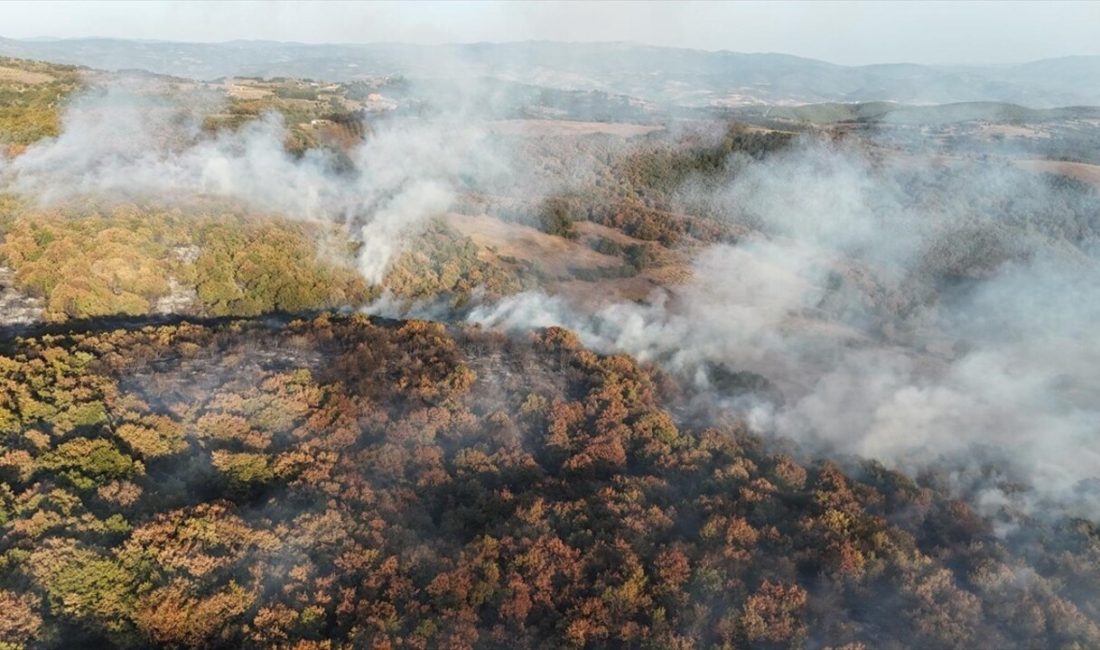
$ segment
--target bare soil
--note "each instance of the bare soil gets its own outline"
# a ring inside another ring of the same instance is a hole
[[[662,130],[664,126],[628,123],[585,122],[579,121],[525,119],[490,121],[487,126],[492,133],[507,135],[549,136],[580,136],[602,134],[624,137],[632,137]]]
[[[35,85],[49,82],[55,80],[54,76],[47,73],[23,70],[18,68],[0,66],[0,82],[11,82]]]

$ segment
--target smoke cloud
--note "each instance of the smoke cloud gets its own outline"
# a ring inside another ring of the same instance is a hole
[[[690,282],[658,289],[645,302],[583,307],[544,289],[473,307],[468,320],[509,330],[563,324],[596,350],[629,352],[684,379],[709,407],[736,411],[764,434],[795,439],[817,452],[874,458],[910,472],[949,466],[960,491],[977,495],[990,513],[1055,502],[1092,517],[1100,516],[1100,400],[1100,341],[1093,332],[1100,317],[1100,201],[1095,194],[1007,165],[904,159],[884,164],[854,146],[803,143],[764,162],[730,159],[724,182],[687,182],[678,197],[685,212],[699,206],[750,233],[735,243],[716,244],[693,254]],[[79,98],[66,113],[62,135],[36,144],[0,169],[0,186],[52,203],[87,194],[127,197],[221,196],[294,218],[343,222],[362,243],[358,266],[367,279],[377,284],[414,232],[448,208],[463,190],[532,182],[502,144],[466,115],[450,113],[431,119],[383,121],[342,161],[320,150],[293,157],[284,148],[285,126],[274,114],[230,132],[204,134],[197,108],[181,112],[145,94],[115,87]],[[390,313],[404,308],[389,303],[374,310]],[[747,388],[742,373],[761,379]],[[1004,471],[987,471],[990,461]]]
[[[331,152],[311,149],[298,158],[285,150],[286,128],[279,114],[270,113],[237,129],[207,136],[201,129],[201,114],[213,112],[217,99],[202,96],[191,107],[179,108],[178,97],[161,99],[156,89],[115,83],[78,96],[65,112],[61,135],[32,145],[23,154],[0,167],[0,188],[35,197],[46,205],[84,196],[171,201],[197,196],[221,197],[237,201],[251,208],[297,219],[345,222],[362,244],[359,266],[368,280],[378,283],[407,240],[430,219],[447,211],[458,189],[477,182],[487,183],[507,167],[504,150],[485,144],[485,132],[473,121],[453,115],[429,121],[411,120],[379,123],[363,143],[347,153],[350,166]]]
[[[820,452],[873,458],[910,472],[947,467],[961,492],[979,495],[989,514],[1054,502],[1090,517],[1100,516],[1100,499],[1095,488],[1100,456],[1100,341],[1092,331],[1100,315],[1100,260],[1096,245],[1100,204],[1094,192],[1062,189],[1056,181],[1003,166],[919,162],[893,166],[877,164],[853,148],[809,144],[760,164],[731,163],[729,180],[703,196],[700,184],[688,184],[682,198],[754,230],[742,242],[709,247],[695,258],[689,283],[657,291],[645,304],[622,303],[591,310],[536,291],[472,312],[471,321],[510,329],[559,324],[578,331],[584,343],[601,350],[628,352],[680,375],[721,407],[740,409],[760,431],[799,441]],[[721,383],[732,371],[757,373],[778,388],[782,398],[766,393],[747,399]],[[991,462],[1004,473],[990,473]]]

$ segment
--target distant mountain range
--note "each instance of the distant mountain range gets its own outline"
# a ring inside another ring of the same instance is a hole
[[[398,74],[413,79],[487,78],[566,90],[597,90],[666,105],[695,106],[889,101],[913,104],[939,104],[957,102],[1006,102],[1034,108],[1100,104],[1100,56],[1065,57],[1015,65],[937,65],[899,64],[846,66],[781,54],[752,54],[655,47],[624,43],[577,44],[550,42],[488,43],[432,46],[401,44],[327,45],[256,41],[236,41],[221,43],[188,43],[110,39],[20,40],[0,38],[0,55],[85,65],[106,70],[135,69],[197,79],[213,79],[229,76],[290,76],[342,81]]]

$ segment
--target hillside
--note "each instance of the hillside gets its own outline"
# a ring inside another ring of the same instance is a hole
[[[607,92],[653,102],[690,106],[766,103],[797,103],[890,101],[924,104],[991,101],[1015,103],[1035,107],[1100,104],[1100,57],[1074,57],[1007,66],[935,66],[911,64],[845,66],[780,54],[759,54],[652,47],[627,43],[573,44],[548,42],[494,43],[430,46],[401,44],[329,45],[249,41],[206,44],[92,39],[22,41],[0,38],[0,55],[86,65],[107,70],[136,69],[206,80],[236,76],[280,76],[347,81],[370,76],[403,75],[417,80],[447,78],[469,81],[484,77],[556,89]]]
[[[1061,64],[1085,80],[1092,59],[1007,67],[839,66],[782,55],[745,55],[610,44],[520,43],[438,46],[0,40],[0,51],[91,66],[0,58],[0,650],[70,648],[802,648],[824,650],[1100,647],[1100,354],[1094,334],[1100,305],[1100,113],[1056,88]]]
[[[696,647],[751,644],[755,647],[875,647],[967,648],[978,642],[1005,647],[1087,647],[1100,643],[1096,624],[1097,532],[1086,522],[1071,522],[1055,543],[1036,528],[1032,544],[1019,551],[1003,545],[967,505],[942,495],[933,476],[918,483],[869,462],[849,476],[831,462],[800,463],[787,454],[770,452],[740,426],[701,428],[675,423],[659,381],[624,356],[600,357],[585,350],[564,330],[547,330],[517,341],[474,328],[322,317],[288,323],[229,321],[42,336],[7,343],[0,359],[0,600],[6,608],[0,631],[8,645],[311,647]]]
[[[60,130],[62,109],[66,98],[80,87],[78,71],[75,67],[0,57],[0,148],[0,154],[7,152],[17,152],[27,145],[44,137],[56,136]]]

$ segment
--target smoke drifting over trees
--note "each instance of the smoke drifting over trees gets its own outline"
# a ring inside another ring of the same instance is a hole
[[[516,327],[566,325],[597,349],[628,352],[686,376],[703,389],[713,389],[706,370],[713,362],[762,375],[783,388],[784,404],[739,400],[760,428],[839,452],[880,459],[913,471],[944,462],[973,470],[991,460],[1017,476],[980,477],[964,472],[958,479],[986,485],[1022,479],[1039,491],[1018,498],[1070,499],[1079,512],[1096,517],[1097,497],[1089,487],[1100,448],[1096,391],[1100,386],[1095,338],[1087,332],[1096,318],[1100,208],[1097,193],[1009,167],[933,166],[920,161],[901,167],[872,165],[859,150],[809,144],[743,169],[733,161],[728,182],[704,196],[689,186],[681,200],[688,204],[706,203],[720,215],[754,231],[735,245],[719,244],[694,259],[692,280],[643,304],[614,304],[586,313],[544,293],[522,295],[474,312],[476,322]]]
[[[908,147],[912,124],[793,124],[780,115],[732,125],[724,108],[654,107],[626,95],[499,84],[456,69],[447,85],[405,80],[200,82],[87,72],[77,90],[72,69],[17,69],[20,84],[70,84],[55,136],[21,142],[0,159],[1,307],[11,292],[37,306],[50,326],[20,323],[0,346],[0,608],[0,647],[116,646],[844,648],[1091,647],[1100,644],[1100,338],[1100,196],[1086,175],[1039,173],[1002,138],[991,156],[979,137]]]
[[[66,111],[60,136],[29,147],[22,155],[0,168],[5,187],[49,204],[80,196],[182,202],[193,196],[226,197],[253,208],[301,219],[338,221],[353,227],[364,244],[359,266],[370,282],[379,283],[407,237],[448,208],[458,186],[497,173],[504,165],[489,146],[479,146],[481,134],[458,117],[433,123],[405,122],[398,128],[382,128],[349,153],[349,170],[330,152],[311,150],[296,158],[284,148],[285,129],[280,117],[271,113],[238,129],[207,137],[201,130],[202,116],[215,108],[202,100],[184,109],[154,94],[168,89],[141,87],[141,92],[113,85],[78,97]]]

